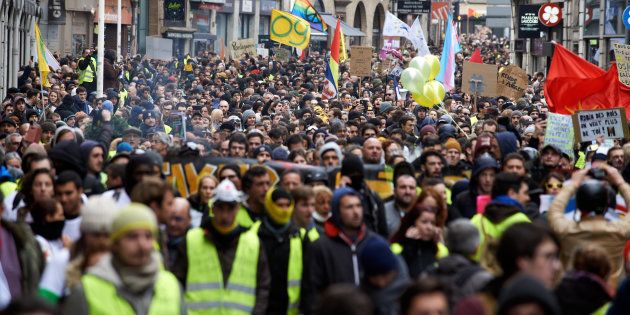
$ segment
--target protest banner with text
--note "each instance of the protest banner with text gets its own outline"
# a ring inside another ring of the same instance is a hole
[[[497,95],[507,97],[511,99],[516,100],[520,98],[525,94],[525,90],[528,84],[528,77],[526,72],[521,68],[514,65],[510,65],[503,68],[499,73],[497,79]]]
[[[544,140],[545,145],[549,144],[557,146],[565,153],[571,157],[573,157],[574,135],[574,129],[572,117],[571,115],[565,115],[552,113],[548,113],[547,124]]]
[[[497,96],[497,65],[490,65],[467,62],[465,61],[463,66],[462,85],[462,91],[469,94],[474,95],[492,97]]]
[[[353,46],[351,47],[350,70],[350,74],[357,76],[362,77],[371,75],[371,69],[372,53],[373,47]]]
[[[248,39],[243,39],[232,41],[230,45],[230,55],[232,59],[241,59],[245,57],[245,54],[247,54],[251,57],[257,57],[257,45],[255,39],[251,38],[246,38]]]
[[[625,85],[630,87],[630,45],[615,43],[614,46],[614,51],[617,68],[619,81]]]
[[[611,139],[628,138],[630,135],[626,121],[626,114],[624,108],[611,108],[613,109],[593,110],[585,110],[576,112],[573,116],[573,122],[575,133],[575,138],[577,142],[588,142],[596,140],[597,138],[601,136],[605,139]]]

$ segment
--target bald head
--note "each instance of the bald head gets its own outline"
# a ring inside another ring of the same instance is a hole
[[[190,207],[190,203],[184,198],[178,197],[173,200],[173,205],[170,212],[168,213],[167,230],[168,235],[170,239],[181,237],[185,236],[185,235],[191,224]]]
[[[375,138],[368,138],[363,145],[363,159],[365,164],[381,164],[381,157],[383,153],[382,146],[381,142]]]

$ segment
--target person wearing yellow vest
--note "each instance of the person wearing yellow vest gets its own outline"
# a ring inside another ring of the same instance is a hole
[[[191,74],[193,71],[193,60],[190,56],[190,54],[187,54],[184,60],[183,72],[186,74]]]
[[[303,238],[308,237],[309,241],[313,242],[319,238],[319,233],[313,219],[313,214],[315,211],[315,196],[313,188],[305,185],[301,185],[292,190],[291,193],[295,203],[292,220],[295,225],[300,228],[300,232]]]
[[[487,204],[483,213],[478,213],[472,217],[471,222],[478,228],[480,237],[480,249],[474,257],[475,261],[480,261],[483,266],[493,271],[497,271],[496,266],[496,262],[493,256],[496,244],[505,230],[513,224],[523,222],[530,222],[530,220],[524,212],[524,206],[529,200],[529,190],[527,178],[513,173],[499,173],[495,178],[492,189],[492,201]]]
[[[242,184],[243,192],[247,195],[247,199],[243,202],[237,215],[237,222],[244,227],[251,227],[255,221],[257,221],[262,217],[265,212],[265,196],[271,185],[271,180],[266,168],[259,166],[253,166],[244,173],[242,180]]]
[[[63,304],[63,314],[88,314],[92,315],[109,314],[146,314],[151,315],[166,314],[185,314],[182,302],[182,294],[180,286],[175,276],[169,272],[160,268],[162,263],[159,255],[154,249],[153,245],[157,230],[157,221],[155,216],[149,208],[141,204],[133,203],[121,209],[116,215],[112,223],[112,232],[110,236],[112,243],[111,254],[105,254],[95,266],[88,269],[86,274],[82,276],[80,285],[76,286]]]
[[[187,255],[178,255],[171,269],[185,288],[185,304],[189,315],[238,314],[265,314],[268,302],[270,279],[267,257],[257,234],[239,224],[236,218],[241,202],[241,194],[229,179],[225,179],[214,189],[210,216],[202,222],[201,227],[191,229],[186,236],[186,241],[181,243],[182,249]]]
[[[391,237],[392,249],[395,254],[399,254],[406,262],[409,270],[409,274],[411,278],[416,279],[436,264],[437,260],[448,255],[448,249],[441,243],[442,229],[446,220],[447,212],[446,205],[442,196],[427,187],[418,197],[409,210],[402,219],[398,231]]]
[[[257,233],[269,261],[271,279],[271,288],[269,296],[269,301],[266,312],[268,314],[296,314],[301,313],[303,302],[302,295],[304,283],[302,279],[303,269],[304,245],[308,244],[308,241],[303,241],[298,227],[291,222],[294,206],[293,198],[289,192],[279,187],[273,187],[266,192],[265,201],[266,214],[261,220],[256,222],[252,227],[252,232]]]
[[[79,85],[84,87],[89,93],[96,91],[96,80],[97,62],[94,56],[93,52],[89,49],[85,49],[78,63]]]

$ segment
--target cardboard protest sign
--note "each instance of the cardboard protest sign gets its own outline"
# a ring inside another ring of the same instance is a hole
[[[565,115],[553,113],[548,113],[547,124],[544,141],[545,145],[550,144],[559,147],[562,151],[570,156],[574,155],[573,151],[574,137],[573,120],[571,115]]]
[[[490,97],[494,97],[497,96],[497,65],[490,65],[475,63],[464,61],[462,80],[462,91],[469,94],[474,95]]]
[[[617,67],[619,81],[625,85],[630,86],[630,45],[621,44],[615,43],[614,46],[614,50]]]
[[[277,48],[273,48],[273,50],[272,51],[276,59],[276,61],[283,62],[288,62],[290,58],[290,53],[288,50],[281,47]]]
[[[257,48],[257,54],[265,58],[269,57],[269,49],[265,48]]]
[[[232,59],[242,59],[247,53],[251,57],[255,57],[257,54],[256,43],[255,39],[251,38],[243,39],[232,41],[230,44],[230,55]]]
[[[517,66],[513,65],[510,65],[503,68],[499,73],[497,80],[497,95],[507,97],[515,100],[521,98],[525,94],[525,90],[528,84],[528,77],[526,71]]]
[[[350,74],[361,77],[366,76],[370,76],[372,67],[371,68],[372,54],[373,47],[353,46],[351,47],[350,70]]]
[[[626,122],[626,114],[624,108],[611,108],[613,109],[593,110],[585,110],[576,112],[573,116],[573,123],[575,130],[575,138],[577,142],[589,142],[597,139],[597,137],[602,136],[606,139],[628,138],[630,135]]]

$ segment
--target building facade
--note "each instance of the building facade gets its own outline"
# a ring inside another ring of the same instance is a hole
[[[41,11],[39,5],[33,0],[0,0],[0,13],[2,17],[0,21],[0,41],[2,44],[0,48],[0,96],[4,97],[8,87],[17,87],[18,72],[20,66],[28,64],[29,59],[35,54],[34,24],[39,16]]]

